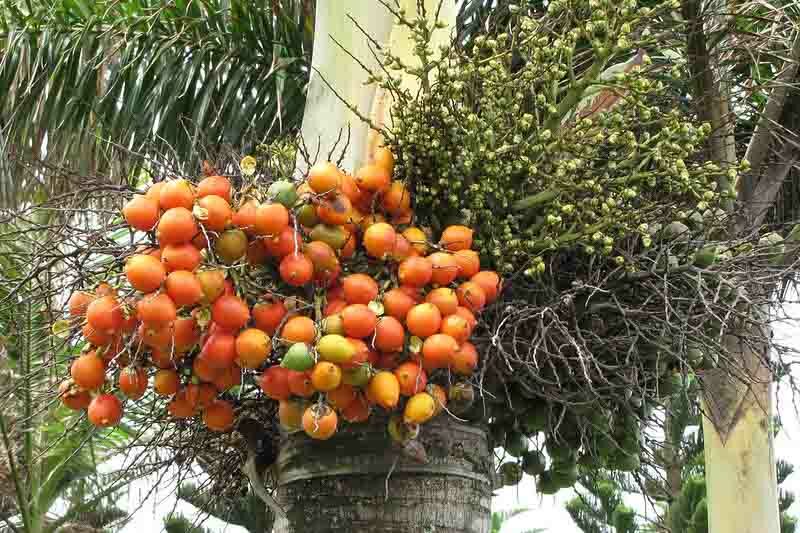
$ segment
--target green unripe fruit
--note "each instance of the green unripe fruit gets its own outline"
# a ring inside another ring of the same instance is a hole
[[[295,343],[288,349],[281,362],[281,366],[288,369],[302,372],[310,369],[314,366],[315,362],[308,347],[305,343]]]
[[[219,236],[215,243],[214,250],[217,256],[221,259],[223,263],[230,265],[242,258],[247,252],[248,242],[246,234],[242,230],[236,229],[232,229],[224,232]]]
[[[348,236],[345,230],[340,226],[331,226],[323,224],[317,224],[310,233],[310,237],[312,241],[316,240],[324,242],[335,250],[339,250],[346,244]]]
[[[367,385],[372,375],[372,367],[368,364],[363,364],[353,369],[348,369],[343,371],[342,378],[343,383],[357,387],[362,387]]]
[[[292,208],[297,201],[298,195],[295,186],[292,182],[285,180],[281,180],[272,183],[269,187],[267,191],[268,196],[274,199],[274,201],[283,205],[287,208]]]

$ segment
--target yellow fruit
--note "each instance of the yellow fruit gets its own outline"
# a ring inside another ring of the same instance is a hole
[[[394,374],[388,371],[380,371],[373,376],[368,385],[368,396],[372,398],[374,402],[386,409],[392,409],[397,406],[399,400],[400,392],[399,382]]]
[[[325,361],[319,361],[312,370],[311,377],[312,385],[315,390],[322,392],[330,391],[337,388],[341,383],[342,376],[341,369],[335,364]]]
[[[436,402],[434,398],[426,392],[422,392],[416,394],[409,399],[404,410],[404,421],[408,424],[421,424],[432,418],[436,413]]]
[[[327,334],[320,338],[316,345],[316,349],[322,360],[339,364],[349,362],[355,354],[356,348],[346,338],[338,334]]]
[[[306,408],[306,404],[303,402],[295,400],[281,400],[279,404],[278,415],[279,413],[279,420],[282,428],[289,432],[295,432],[302,429],[302,420],[304,412]]]
[[[325,335],[332,334],[342,335],[344,332],[343,322],[342,318],[340,314],[336,313],[327,317],[323,319],[322,324],[322,330]]]

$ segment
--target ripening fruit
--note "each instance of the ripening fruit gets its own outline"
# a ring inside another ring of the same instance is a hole
[[[356,351],[355,347],[344,337],[338,334],[328,334],[321,337],[316,345],[316,349],[319,355],[322,360],[338,364],[348,363],[354,355]]]
[[[207,382],[214,382],[221,373],[219,369],[212,367],[206,360],[206,358],[202,352],[196,357],[195,357],[192,363],[192,370],[193,376],[195,376],[202,381]]]
[[[380,371],[373,376],[368,385],[368,395],[378,405],[388,410],[395,408],[399,401],[400,391],[398,379],[392,372],[386,371]]]
[[[230,431],[234,424],[234,412],[232,404],[224,400],[217,399],[204,409],[203,414],[203,421],[207,428],[213,431],[222,432]]]
[[[215,243],[214,250],[216,254],[221,260],[225,264],[229,265],[234,263],[246,255],[248,248],[248,242],[246,234],[242,230],[236,229],[231,229],[220,234]]]
[[[87,323],[96,330],[105,333],[115,332],[121,329],[125,321],[120,304],[114,296],[104,296],[94,300],[87,306],[86,315]]]
[[[194,203],[194,192],[190,183],[184,179],[177,179],[164,182],[159,195],[159,205],[163,211],[176,207],[182,207],[191,210]]]
[[[194,407],[203,409],[210,405],[216,397],[218,392],[214,385],[207,383],[203,383],[199,384],[189,384],[184,388],[185,394],[190,403]]]
[[[400,289],[395,288],[385,293],[382,301],[384,308],[385,315],[391,316],[401,321],[404,321],[409,310],[416,305],[417,302],[410,296]]]
[[[380,369],[387,370],[392,370],[397,367],[400,363],[400,359],[402,354],[398,352],[393,352],[389,353],[380,353],[377,363],[375,366]]]
[[[364,166],[359,169],[355,176],[356,183],[360,189],[373,192],[382,192],[387,190],[390,186],[391,177],[385,168],[374,164]]]
[[[457,342],[453,338],[448,335],[442,334],[436,334],[425,339],[422,347],[423,365],[425,369],[429,371],[434,369],[443,368],[447,368],[450,364],[455,353],[459,348]]]
[[[344,195],[348,197],[353,205],[360,202],[363,192],[359,189],[355,179],[350,175],[342,172],[340,182],[339,188]]]
[[[161,260],[166,268],[167,272],[178,270],[194,271],[202,262],[202,256],[200,250],[191,243],[183,243],[181,244],[169,244],[164,247],[161,254]]]
[[[146,390],[148,383],[148,377],[144,368],[138,368],[126,367],[121,371],[118,382],[119,389],[130,399],[137,400],[143,396]]]
[[[156,372],[154,377],[153,388],[156,394],[163,396],[170,396],[174,394],[178,391],[180,384],[179,374],[173,369],[161,369]]]
[[[223,328],[232,331],[237,331],[246,325],[250,318],[250,312],[245,302],[240,298],[234,295],[224,295],[216,299],[212,307],[212,320],[218,324]]]
[[[341,384],[342,374],[340,367],[333,363],[326,361],[319,361],[314,367],[311,372],[311,381],[315,390],[322,392],[330,391],[336,388]]]
[[[302,316],[295,316],[286,321],[281,332],[281,338],[290,343],[302,342],[308,344],[313,344],[316,336],[316,327],[314,321],[308,317]]]
[[[406,326],[411,334],[421,338],[425,338],[435,334],[440,330],[442,319],[441,313],[437,307],[430,303],[423,303],[415,306],[410,309],[406,317]]]
[[[405,332],[403,326],[396,318],[389,316],[384,316],[379,319],[375,328],[375,335],[373,343],[376,349],[383,352],[394,352],[402,350],[404,343]]]
[[[484,290],[476,282],[468,281],[461,284],[456,291],[460,305],[474,312],[480,311],[486,305],[486,296]]]
[[[411,195],[402,181],[393,181],[389,188],[384,194],[382,198],[382,205],[385,211],[393,215],[397,215],[405,213],[410,210]]]
[[[334,190],[340,186],[341,173],[334,163],[328,162],[322,162],[314,165],[310,168],[307,182],[308,186],[317,194],[323,194]]]
[[[215,302],[223,293],[225,289],[225,273],[221,270],[204,270],[196,273],[196,277],[200,283],[204,296],[204,302],[209,303]]]
[[[167,408],[168,413],[174,418],[183,419],[193,417],[196,408],[190,403],[186,397],[186,395],[178,394],[168,403]]]
[[[209,176],[200,181],[197,188],[197,197],[202,198],[211,195],[219,196],[229,202],[231,201],[231,183],[227,178],[220,176]]]
[[[87,418],[94,426],[103,428],[115,426],[119,423],[122,417],[122,405],[119,399],[115,396],[111,394],[102,394],[95,397],[88,406],[87,413]]]
[[[101,387],[105,380],[105,363],[93,350],[82,355],[72,363],[70,370],[71,376],[76,385],[83,389],[92,390]]]
[[[374,164],[382,168],[390,175],[392,175],[394,169],[395,159],[390,149],[386,147],[381,147],[376,149],[373,156]]]
[[[164,326],[176,319],[177,313],[175,304],[171,298],[165,293],[152,293],[144,296],[137,302],[137,316],[143,323],[150,327]]]
[[[342,225],[347,223],[350,219],[352,211],[352,205],[348,197],[343,194],[337,194],[330,197],[327,196],[319,200],[316,211],[319,219],[324,223],[330,225]]]
[[[198,205],[200,209],[196,212],[203,214],[198,216],[205,229],[216,232],[222,232],[231,221],[232,211],[228,201],[216,195],[208,195],[198,200]]]
[[[357,393],[355,398],[346,408],[342,410],[342,417],[347,421],[351,423],[357,423],[366,421],[370,415],[370,406],[363,394]]]
[[[260,241],[267,253],[271,256],[278,258],[282,258],[295,251],[295,246],[302,247],[302,237],[290,226],[286,226],[277,236],[264,238]]]
[[[313,404],[306,409],[303,415],[302,424],[304,431],[312,438],[318,440],[326,440],[332,437],[336,433],[338,422],[338,418],[335,411],[328,406],[323,404]]]
[[[242,204],[237,211],[232,214],[231,221],[232,224],[242,230],[251,235],[255,233],[255,226],[256,212],[258,205],[255,200],[248,200]]]
[[[348,336],[356,338],[366,338],[374,333],[377,322],[377,317],[375,313],[364,304],[352,304],[342,309],[341,313],[344,331]]]
[[[311,369],[316,362],[310,351],[308,346],[304,343],[294,343],[289,348],[284,355],[281,361],[280,365],[285,368],[300,372],[304,372]]]
[[[80,389],[79,387],[69,380],[64,380],[59,387],[59,396],[63,404],[70,409],[75,410],[79,410],[87,408],[91,401],[91,397],[88,392]]]
[[[396,232],[392,226],[384,222],[380,222],[370,226],[364,233],[363,240],[363,245],[369,255],[379,259],[383,259],[391,256],[394,249],[396,238]]]
[[[343,248],[349,239],[349,235],[345,229],[341,226],[333,226],[322,224],[316,224],[309,234],[312,241],[321,241],[327,244],[332,248],[336,250],[339,250]]]
[[[454,225],[446,228],[443,232],[440,241],[441,245],[448,250],[453,252],[461,250],[466,250],[471,249],[473,242],[473,230],[467,227],[460,225]]]
[[[279,269],[282,280],[288,284],[294,286],[301,286],[311,281],[314,274],[314,265],[310,259],[301,253],[295,253],[285,256],[281,261]]]
[[[474,329],[477,325],[477,320],[474,314],[470,310],[460,305],[457,309],[455,314],[465,319],[470,329],[470,336]]]
[[[152,201],[157,205],[159,204],[160,192],[163,187],[164,182],[157,182],[150,186],[145,193],[145,197]]]
[[[285,430],[289,432],[294,432],[302,429],[302,422],[303,414],[306,408],[306,402],[295,400],[280,400],[278,411],[280,425]]]
[[[166,279],[166,291],[168,295],[178,307],[196,305],[203,297],[203,291],[200,282],[192,272],[179,270],[170,273]]]
[[[317,214],[317,207],[310,203],[308,203],[301,206],[296,212],[296,218],[299,223],[307,228],[313,227],[319,223],[319,218]]]
[[[77,291],[72,293],[68,301],[68,309],[71,317],[81,317],[85,315],[89,304],[95,299],[95,296],[87,292],[81,291]]]
[[[159,243],[163,246],[170,244],[179,244],[189,242],[199,231],[197,224],[191,211],[182,207],[176,207],[168,210],[162,214],[157,227],[157,235]]]
[[[471,277],[470,281],[474,282],[483,289],[487,303],[494,302],[497,298],[498,294],[502,288],[502,282],[498,274],[492,271],[481,271]]]
[[[352,274],[343,278],[342,283],[343,292],[345,301],[349,304],[368,304],[377,298],[379,289],[376,281],[369,275],[359,273],[357,274]]]
[[[335,389],[328,392],[326,396],[327,401],[336,409],[340,410],[340,411],[345,409],[357,398],[357,390],[351,385],[343,383]]]
[[[404,412],[404,422],[407,424],[421,424],[431,419],[436,413],[436,401],[433,396],[425,392],[420,392],[411,397],[406,404]]]
[[[260,380],[260,386],[264,393],[270,398],[276,400],[285,400],[289,398],[291,394],[288,381],[290,370],[276,365],[268,368],[262,373]]]
[[[174,325],[169,323],[164,325],[158,324],[152,326],[142,323],[137,327],[137,336],[145,346],[153,348],[167,349],[171,344],[174,334]]]
[[[334,300],[328,299],[326,306],[323,311],[323,315],[326,317],[335,314],[340,314],[343,309],[348,305],[346,301],[342,300]]]
[[[462,279],[469,279],[480,271],[480,258],[478,253],[473,250],[459,250],[454,253],[452,257],[456,262],[458,269],[458,277]]]
[[[458,306],[458,299],[456,293],[453,289],[446,287],[439,287],[428,293],[426,297],[426,302],[434,304],[440,311],[443,317],[455,313]]]
[[[396,235],[394,249],[392,253],[392,259],[395,261],[400,262],[417,253],[411,246],[405,237],[398,233]]]
[[[289,370],[288,381],[290,391],[293,395],[305,398],[308,398],[314,395],[316,391],[312,382],[310,372]]]
[[[455,373],[466,376],[471,375],[477,367],[478,363],[478,353],[474,345],[469,342],[464,342],[453,355],[451,361],[450,367]]]
[[[451,336],[460,344],[466,341],[470,337],[471,329],[466,319],[463,317],[456,314],[452,314],[443,318],[440,330],[441,333]]]
[[[344,335],[344,330],[342,317],[339,313],[335,313],[325,317],[321,323],[321,327],[323,334],[331,334]]]
[[[228,333],[218,331],[208,337],[203,346],[202,352],[204,361],[213,368],[220,369],[229,368],[237,360],[236,337]]]
[[[200,338],[200,331],[196,320],[191,317],[177,318],[173,325],[174,333],[174,347],[177,352],[186,352],[198,342]]]
[[[281,322],[288,311],[282,301],[272,301],[270,302],[258,303],[253,307],[252,312],[255,327],[264,331],[269,335],[274,335]]]
[[[332,272],[339,268],[339,262],[333,249],[327,243],[320,241],[313,241],[303,246],[303,253],[312,263],[315,274],[322,274]]]
[[[83,337],[91,344],[97,346],[101,346],[110,343],[113,338],[114,332],[105,332],[97,330],[87,323],[82,328],[81,332]]]
[[[127,278],[132,287],[141,292],[147,293],[152,292],[159,288],[166,278],[166,271],[161,262],[153,256],[138,254],[129,257],[125,264],[124,270]]]
[[[436,252],[427,257],[432,263],[432,271],[431,282],[438,285],[443,286],[448,285],[455,280],[458,275],[458,263],[451,254],[442,252]]]
[[[268,203],[260,206],[256,209],[255,226],[255,232],[260,235],[270,235],[275,236],[280,234],[283,230],[289,226],[289,213],[284,205],[277,203]]]
[[[135,195],[132,199],[127,202],[122,211],[126,222],[132,227],[141,231],[149,231],[154,228],[159,218],[159,208],[158,203],[141,195]]]
[[[233,387],[241,384],[242,372],[241,368],[237,364],[233,364],[222,370],[214,377],[213,383],[217,390],[223,392]]]
[[[237,362],[242,368],[255,369],[262,365],[266,360],[269,354],[271,347],[271,340],[269,336],[260,329],[250,328],[241,332],[237,337],[235,342],[237,358]]]
[[[414,249],[416,249],[419,254],[426,255],[428,247],[427,242],[427,236],[424,231],[416,227],[410,227],[403,231],[402,235],[407,239]]]
[[[428,284],[431,280],[433,273],[433,263],[426,257],[410,257],[400,263],[398,270],[398,278],[401,284],[414,287],[422,287]]]
[[[424,390],[427,385],[427,375],[425,371],[421,366],[419,362],[411,361],[407,361],[397,366],[393,372],[398,381],[400,393],[405,396],[411,396]]]
[[[436,409],[434,415],[435,417],[442,412],[446,408],[447,404],[447,391],[441,386],[437,384],[430,384],[427,388],[428,393],[432,395],[435,399]]]
[[[354,353],[350,360],[339,365],[344,369],[353,369],[361,366],[368,362],[371,363],[377,361],[377,353],[370,349],[368,345],[361,339],[347,338],[347,341],[354,347]]]

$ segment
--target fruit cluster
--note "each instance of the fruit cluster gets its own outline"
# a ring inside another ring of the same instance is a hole
[[[469,339],[477,323],[476,314],[497,298],[502,282],[495,272],[481,271],[479,255],[472,250],[473,230],[463,226],[449,226],[435,243],[426,231],[413,225],[412,198],[402,182],[391,180],[395,160],[386,148],[377,150],[372,161],[351,177],[329,162],[312,166],[305,182],[274,181],[264,194],[245,179],[254,175],[255,159],[242,159],[242,185],[237,189],[226,176],[208,175],[195,185],[184,179],[155,183],[145,194],[133,197],[123,208],[124,219],[132,229],[145,234],[150,247],[141,247],[125,258],[124,267],[94,292],[74,292],[69,300],[69,315],[81,328],[88,348],[71,364],[71,378],[60,385],[62,402],[73,409],[88,408],[88,419],[97,426],[110,427],[120,422],[124,410],[117,391],[132,401],[144,397],[152,377],[152,393],[167,398],[166,411],[174,418],[189,418],[199,414],[210,431],[227,431],[235,426],[236,404],[231,388],[257,383],[269,399],[279,401],[279,422],[289,431],[303,430],[315,439],[327,439],[336,432],[340,417],[349,422],[365,422],[374,408],[400,412],[389,426],[392,436],[405,435],[446,408],[449,399],[465,396],[468,378],[478,365],[479,354]]]

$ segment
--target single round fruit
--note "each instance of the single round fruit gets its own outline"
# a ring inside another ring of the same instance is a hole
[[[349,199],[343,194],[333,194],[321,198],[317,206],[317,215],[321,222],[330,225],[344,225],[350,220],[352,211],[352,205]]]
[[[314,165],[310,168],[307,182],[308,186],[317,194],[322,194],[330,192],[338,188],[340,183],[341,173],[334,163],[328,162],[322,162]]]
[[[373,334],[377,323],[377,317],[375,313],[364,304],[353,304],[342,309],[341,313],[344,331],[348,336],[356,338],[364,338]]]
[[[172,299],[176,306],[192,306],[198,303],[203,297],[203,289],[198,279],[192,272],[179,270],[171,272],[167,277],[166,282],[166,289],[168,296]]]
[[[197,187],[197,197],[200,198],[211,195],[215,195],[224,199],[229,203],[231,199],[231,184],[229,180],[222,176],[209,176],[200,181]]]
[[[359,169],[355,176],[355,181],[359,188],[367,191],[378,192],[386,191],[390,186],[391,177],[385,168],[374,164],[370,165],[366,165]]]
[[[393,372],[398,381],[400,393],[405,396],[411,396],[425,390],[427,385],[427,375],[425,371],[417,361],[407,361],[396,367]]]
[[[285,180],[279,180],[271,183],[267,190],[267,195],[276,202],[283,205],[289,209],[295,206],[298,199],[298,194],[295,185],[291,181]]]
[[[223,328],[232,331],[237,331],[244,327],[250,319],[250,312],[245,302],[240,298],[234,295],[224,295],[216,299],[212,307],[212,320]]]
[[[232,224],[246,233],[252,236],[255,232],[255,224],[256,212],[258,205],[256,201],[251,199],[242,203],[238,210],[233,213],[231,219]]]
[[[469,279],[480,271],[480,258],[478,253],[473,250],[460,250],[455,252],[452,256],[456,262],[458,269],[458,277],[462,279]]]
[[[324,318],[321,323],[322,327],[322,332],[327,335],[330,334],[344,335],[343,319],[340,314],[336,313]]]
[[[204,360],[212,367],[218,369],[224,369],[233,365],[237,358],[236,341],[236,336],[220,331],[218,331],[208,337],[203,346],[202,352]]]
[[[285,430],[289,432],[295,432],[302,429],[302,422],[303,414],[306,408],[306,402],[295,400],[280,400],[278,411],[280,425]]]
[[[470,336],[472,330],[465,318],[456,314],[452,314],[443,318],[440,330],[441,333],[451,336],[460,344],[464,343]]]
[[[349,233],[341,226],[333,226],[322,224],[316,224],[308,235],[312,241],[321,241],[327,244],[335,250],[339,250],[343,248],[349,239]]]
[[[159,196],[159,205],[164,211],[175,207],[182,207],[188,209],[192,209],[194,202],[194,192],[190,183],[184,179],[176,179],[174,180],[166,181],[161,189]]]
[[[152,293],[144,296],[137,303],[137,315],[140,320],[149,327],[162,327],[174,321],[177,316],[176,306],[172,299],[165,293]]]
[[[348,304],[368,304],[377,298],[379,289],[376,281],[370,276],[365,274],[357,273],[344,277],[342,281],[342,285],[344,297]]]
[[[425,338],[435,334],[440,330],[442,319],[441,313],[437,307],[431,303],[424,303],[416,305],[410,309],[406,317],[406,326],[411,334],[424,339]]]
[[[335,433],[337,429],[338,419],[336,412],[327,405],[313,404],[305,410],[302,420],[302,426],[307,435],[314,439],[321,440],[326,440],[332,437]]]
[[[394,155],[392,154],[391,150],[385,147],[379,147],[374,151],[373,158],[374,164],[382,168],[390,175],[393,173],[395,161]]]
[[[422,287],[430,283],[433,273],[433,266],[430,260],[425,257],[414,256],[408,258],[400,263],[398,270],[398,279],[402,285],[417,287]]]
[[[167,272],[179,270],[194,271],[202,262],[202,256],[200,250],[191,243],[184,243],[180,244],[169,244],[164,247],[161,254],[161,259]]]
[[[316,349],[319,355],[322,360],[338,364],[346,363],[350,361],[354,355],[356,351],[355,347],[343,336],[336,334],[328,334],[321,337],[316,345]]]
[[[214,250],[216,254],[225,264],[229,265],[235,263],[247,254],[248,248],[248,241],[245,232],[239,229],[230,229],[220,234],[215,243]]]
[[[202,353],[193,359],[192,368],[193,375],[205,382],[213,382],[218,378],[221,373],[220,369],[215,368],[208,363],[203,353]]]
[[[150,231],[157,224],[159,217],[159,208],[158,203],[144,196],[136,195],[127,202],[122,211],[125,219],[128,224],[135,229],[142,231]]]
[[[483,289],[485,295],[486,303],[494,302],[502,288],[502,281],[496,272],[490,271],[481,271],[471,277],[469,280],[476,284]]]
[[[145,194],[146,198],[152,201],[157,205],[159,204],[160,192],[164,185],[164,182],[157,182],[150,186],[147,190]]]
[[[416,301],[400,289],[392,289],[384,294],[383,299],[384,312],[388,316],[394,317],[400,321],[404,321],[409,310],[416,305]]]
[[[296,212],[296,220],[303,226],[310,228],[316,226],[319,222],[319,218],[317,214],[317,208],[313,204],[307,203],[300,207]]]
[[[122,405],[119,399],[115,396],[111,394],[102,394],[95,397],[88,406],[87,413],[88,419],[94,426],[104,428],[116,426],[120,421],[122,417]]]
[[[159,243],[163,246],[171,244],[177,244],[186,243],[192,240],[195,235],[199,232],[199,228],[191,211],[182,207],[177,207],[168,210],[162,214],[159,220],[157,228],[157,235]]]
[[[450,366],[453,371],[458,374],[468,376],[474,372],[478,364],[478,353],[474,345],[469,342],[464,342],[461,345],[452,356]]]
[[[305,398],[309,398],[314,395],[316,391],[311,378],[310,372],[303,372],[290,370],[288,376],[288,382],[290,391],[293,395]]]
[[[71,294],[67,304],[70,316],[74,318],[85,316],[88,306],[96,297],[88,292],[80,291],[76,291]]]
[[[107,333],[119,331],[125,322],[125,318],[122,312],[121,306],[115,297],[110,295],[98,298],[89,303],[87,307],[86,314],[87,323],[96,330],[102,332]]]
[[[311,379],[314,389],[318,391],[324,392],[332,390],[338,387],[341,383],[342,374],[340,368],[336,364],[325,361],[319,361],[314,367],[311,373]]]
[[[411,194],[405,186],[403,182],[399,181],[393,181],[389,188],[384,194],[382,198],[382,206],[385,211],[393,215],[397,215],[405,213],[410,210]]]
[[[436,414],[436,402],[432,395],[425,392],[420,392],[411,397],[406,404],[404,412],[404,422],[407,424],[421,424],[431,419]]]
[[[440,286],[444,286],[448,285],[455,280],[458,275],[458,264],[451,253],[440,252],[436,252],[427,257],[432,263],[432,271],[431,282]]]
[[[156,394],[163,396],[170,396],[174,394],[178,391],[180,384],[180,379],[178,373],[173,369],[159,369],[154,376],[153,388]]]
[[[237,364],[233,364],[219,372],[214,378],[213,383],[217,390],[223,392],[233,387],[241,384],[242,374],[241,368]]]
[[[267,203],[260,206],[256,209],[255,226],[255,230],[258,235],[270,235],[275,236],[280,234],[285,228],[289,226],[289,212],[281,203]]]
[[[103,385],[105,378],[105,365],[103,360],[93,350],[82,355],[72,363],[70,370],[71,376],[74,382],[83,389],[90,390],[98,388]]]
[[[477,325],[477,320],[475,316],[472,311],[460,305],[457,309],[455,314],[465,319],[470,329],[470,336],[474,329]]]
[[[406,238],[415,250],[421,255],[425,255],[428,249],[427,240],[427,236],[424,231],[416,227],[410,227],[403,231],[402,235]]]
[[[271,256],[277,258],[282,258],[294,252],[296,247],[302,247],[302,238],[291,226],[287,226],[276,236],[269,236],[265,237],[260,240],[266,252]]]
[[[269,398],[276,400],[285,400],[289,398],[291,394],[288,380],[290,371],[286,368],[277,365],[267,368],[262,374],[260,380],[260,387]]]
[[[422,346],[423,364],[426,370],[431,370],[441,368],[446,368],[451,364],[454,355],[458,349],[458,345],[456,341],[448,335],[442,334],[436,334],[426,338]]]
[[[144,368],[137,368],[127,367],[122,370],[120,374],[118,384],[119,388],[129,399],[136,400],[140,399],[145,393],[148,383],[148,377]]]
[[[522,468],[516,463],[508,462],[501,465],[499,472],[500,478],[505,486],[510,486],[517,485],[522,480],[523,474]]]
[[[343,371],[342,382],[357,387],[362,387],[368,384],[372,376],[372,369],[370,364],[363,364],[356,367]]]
[[[280,264],[280,271],[281,279],[288,284],[296,287],[301,286],[311,281],[314,273],[314,266],[311,260],[301,253],[294,253],[283,258]]]
[[[232,210],[229,203],[222,197],[215,195],[207,195],[198,200],[199,209],[195,212],[203,215],[197,215],[203,225],[207,230],[215,232],[222,232],[231,221],[232,214]]]
[[[260,329],[250,328],[241,332],[236,338],[235,344],[236,348],[237,362],[241,367],[249,369],[255,369],[262,365],[266,360],[269,354],[271,347],[271,340],[269,336]]]
[[[459,225],[454,225],[446,228],[443,232],[440,240],[440,244],[449,251],[467,250],[472,248],[473,240],[473,230],[467,227]]]
[[[342,418],[351,423],[358,423],[366,421],[370,415],[370,406],[363,394],[357,393],[355,398],[347,407],[342,410]]]
[[[461,284],[456,291],[457,293],[459,304],[474,312],[480,311],[486,304],[487,299],[484,290],[476,282],[468,281]]]
[[[209,303],[215,302],[225,291],[225,273],[221,270],[203,270],[196,273],[197,278],[201,285],[204,297],[204,302]]]
[[[281,366],[294,371],[303,372],[313,368],[315,361],[309,349],[307,344],[299,342],[293,344],[287,351],[281,362]]]
[[[235,417],[233,407],[230,402],[217,399],[203,410],[203,421],[207,428],[213,431],[220,432],[226,432],[233,428]]]
[[[328,392],[326,396],[327,401],[335,408],[341,411],[347,408],[357,397],[357,391],[353,386],[345,383],[343,383],[335,389]]]
[[[193,416],[195,412],[195,408],[184,395],[178,394],[168,403],[167,408],[168,413],[174,418],[181,419],[189,418]]]
[[[388,410],[395,408],[399,402],[400,390],[398,379],[392,372],[386,371],[380,371],[373,376],[368,385],[368,394],[378,405]]]
[[[443,317],[446,317],[456,312],[458,305],[458,299],[455,291],[448,287],[440,287],[432,290],[426,297],[426,301],[435,305],[440,311]]]
[[[386,223],[380,222],[370,226],[364,233],[363,240],[364,247],[370,256],[380,259],[390,258],[394,250],[396,235],[394,228]]]
[[[287,313],[287,309],[282,301],[272,301],[270,302],[258,303],[253,307],[252,314],[255,326],[270,335],[274,335],[277,329],[284,317]]]
[[[302,316],[296,316],[289,319],[284,325],[280,335],[283,340],[291,343],[295,343],[299,342],[309,344],[313,344],[316,334],[316,326],[313,320],[308,317]]]
[[[390,316],[386,316],[379,319],[375,327],[375,336],[373,342],[376,349],[385,352],[392,352],[401,351],[404,345],[405,333],[404,329],[400,321]]]
[[[92,399],[88,392],[80,389],[76,384],[69,380],[64,380],[59,387],[59,396],[65,406],[73,410],[79,410],[87,408]]]

